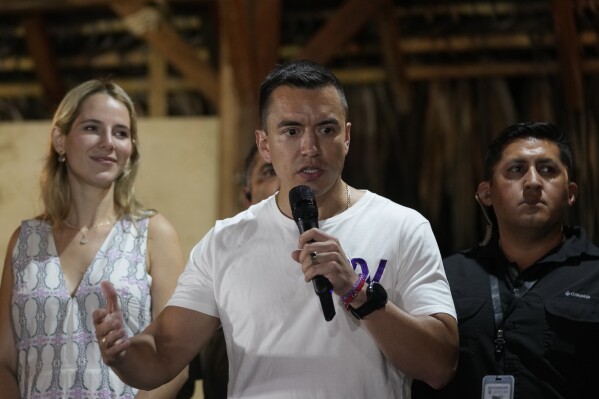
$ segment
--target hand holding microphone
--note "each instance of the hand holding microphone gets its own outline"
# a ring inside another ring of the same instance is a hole
[[[300,185],[293,188],[289,191],[289,200],[293,218],[295,221],[301,234],[310,229],[318,227],[318,210],[313,192],[310,187],[304,185]],[[335,311],[332,296],[332,286],[329,280],[320,274],[312,279],[314,289],[320,300],[326,322],[332,320],[335,315]],[[313,263],[318,261],[316,252],[312,252],[311,256]]]

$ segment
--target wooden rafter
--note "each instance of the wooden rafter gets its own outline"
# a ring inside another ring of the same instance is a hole
[[[243,105],[255,108],[257,104],[257,98],[260,81],[278,60],[278,54],[280,30],[281,0],[260,0],[256,1],[238,0],[221,1],[219,11],[222,15],[221,21],[225,33],[224,37],[230,49],[230,57],[233,67],[236,83]]]
[[[24,30],[29,53],[34,62],[34,66],[37,77],[44,91],[45,97],[50,104],[54,105],[58,104],[65,93],[65,89],[58,69],[57,62],[49,36],[46,30],[44,19],[41,14],[32,14],[23,18],[22,23]]]
[[[278,59],[281,0],[228,0],[219,3],[220,26],[222,30],[221,37],[221,56],[220,60],[222,93],[220,119],[222,121],[220,129],[219,202],[219,217],[228,217],[240,210],[239,192],[240,188],[236,178],[242,171],[244,158],[250,146],[254,145],[254,130],[259,126],[258,117],[258,94],[260,81]]]
[[[249,17],[249,7],[246,0],[228,0],[220,3],[220,10],[222,27],[225,33],[223,39],[227,41],[227,44],[230,50],[230,58],[232,65],[238,93],[241,97],[241,103],[245,105],[251,105],[256,103],[257,78],[255,57],[254,52],[254,43],[251,32],[251,21]]]
[[[30,12],[32,11],[41,12],[61,10],[69,10],[75,8],[89,8],[101,6],[109,6],[114,0],[4,0],[0,2],[0,12]],[[202,4],[200,3],[211,4],[215,3],[221,0],[166,0],[170,3],[191,3]],[[138,0],[116,0],[118,2],[129,3],[137,1]]]
[[[327,64],[343,47],[364,25],[369,20],[379,11],[386,0],[348,0],[340,7],[332,18],[315,34],[311,38],[308,42],[295,58],[302,59],[308,59],[323,64]]]
[[[282,0],[261,0],[255,2],[254,9],[254,18],[253,31],[255,39],[254,42],[254,48],[256,56],[257,74],[258,81],[261,81],[279,60],[279,53],[281,24]]]
[[[148,77],[150,84],[148,90],[148,101],[149,115],[153,117],[162,117],[168,115],[168,99],[167,80],[168,74],[166,60],[159,54],[155,50],[151,49],[148,55]]]
[[[573,13],[574,11],[572,0],[553,0],[553,14],[555,30],[555,39],[558,51],[562,80],[564,88],[566,100],[566,104],[570,110],[582,110],[583,102],[582,61],[581,50]]]
[[[380,28],[379,28],[382,51],[386,72],[397,112],[408,113],[410,110],[410,99],[409,86],[407,83],[406,70],[403,56],[400,45],[400,41],[394,9],[394,5],[392,0],[386,0],[379,13]]]
[[[161,18],[156,25],[148,22],[147,25],[140,24],[140,29],[133,32],[144,39],[169,61],[182,75],[186,79],[210,101],[214,106],[218,108],[218,74],[213,67],[195,56],[194,49],[184,41],[173,27]],[[132,24],[127,22],[137,18],[142,19],[141,13],[149,13],[156,10],[146,8],[143,2],[118,0],[110,3],[112,10],[123,19],[128,28],[132,28]]]
[[[219,149],[218,174],[218,205],[217,214],[220,219],[234,215],[240,209],[237,201],[239,190],[237,183],[236,174],[240,171],[242,163],[242,152],[239,141],[241,134],[242,126],[240,114],[239,97],[236,86],[228,39],[224,38],[225,34],[221,28],[220,35],[221,44],[219,54],[221,95],[220,100]],[[248,136],[252,132],[245,132]],[[222,14],[219,14],[222,23]]]

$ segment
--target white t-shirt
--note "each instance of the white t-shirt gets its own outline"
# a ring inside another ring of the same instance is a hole
[[[218,222],[192,250],[187,266],[168,305],[184,307],[220,318],[225,336],[229,361],[229,377],[228,394],[230,398],[391,398],[409,398],[411,380],[387,361],[369,334],[351,314],[345,311],[339,298],[334,294],[336,315],[332,321],[325,322],[320,303],[311,283],[305,283],[300,265],[290,255],[298,246],[299,233],[296,224],[279,211],[273,196],[231,218]],[[390,301],[412,315],[449,314],[455,318],[455,310],[436,242],[428,221],[415,211],[367,191],[364,196],[349,209],[329,219],[318,221],[322,230],[338,238],[345,253],[358,273],[368,273],[369,278],[380,282],[388,292]]]

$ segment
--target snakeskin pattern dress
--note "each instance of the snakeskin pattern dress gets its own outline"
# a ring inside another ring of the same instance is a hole
[[[40,399],[61,398],[134,398],[138,390],[124,384],[102,361],[92,320],[92,311],[105,305],[100,285],[101,281],[108,280],[115,286],[120,298],[120,305],[126,322],[129,335],[137,334],[151,322],[151,300],[150,293],[151,277],[147,272],[146,261],[147,230],[149,218],[135,222],[125,219],[117,221],[84,274],[77,290],[71,296],[64,277],[52,233],[51,225],[43,220],[33,219],[22,222],[20,235],[12,256],[14,279],[12,302],[12,317],[17,341],[18,361],[18,380],[22,398]]]

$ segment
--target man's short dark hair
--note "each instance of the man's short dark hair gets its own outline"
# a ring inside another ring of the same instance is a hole
[[[262,83],[260,88],[259,109],[260,122],[262,126],[262,130],[266,128],[266,115],[270,102],[271,94],[277,87],[284,86],[290,86],[296,88],[314,89],[332,86],[336,88],[339,94],[341,102],[347,116],[348,109],[347,102],[344,91],[338,79],[330,70],[319,64],[311,61],[303,60],[292,61],[279,65],[273,70],[268,75]]]
[[[562,163],[566,166],[570,181],[574,180],[573,154],[568,140],[566,136],[555,124],[548,122],[526,122],[519,123],[506,127],[488,146],[485,158],[485,174],[487,179],[491,180],[494,169],[498,162],[499,162],[506,147],[514,141],[520,139],[534,138],[542,140],[546,140],[556,144],[559,149],[559,156]]]

